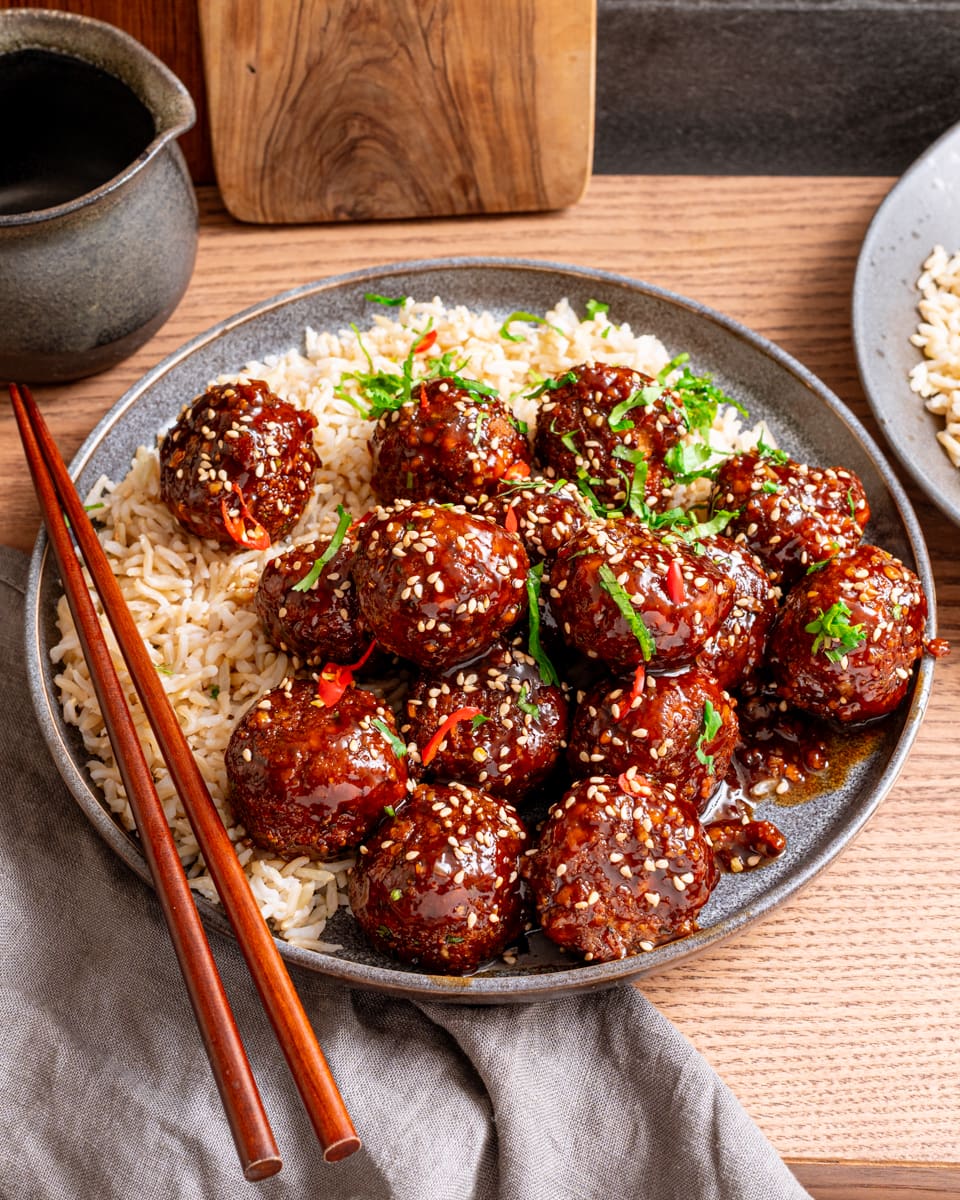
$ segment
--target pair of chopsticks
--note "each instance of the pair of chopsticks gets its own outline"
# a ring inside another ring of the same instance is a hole
[[[254,898],[242,868],[83,505],[29,389],[10,384],[10,397],[51,545],[159,899],[246,1178],[259,1181],[280,1171],[282,1162],[214,960],[115,669],[70,534],[75,537],[202,852],[203,857],[328,1161],[337,1161],[356,1151],[361,1144],[292,982]]]

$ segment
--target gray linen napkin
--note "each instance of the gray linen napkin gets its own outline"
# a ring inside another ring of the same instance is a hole
[[[285,1162],[280,1175],[258,1184],[244,1182],[155,897],[105,847],[66,792],[34,722],[23,667],[22,630],[26,559],[0,547],[0,914],[6,946],[0,958],[0,1191],[5,1200],[209,1200],[258,1195],[270,1200],[567,1200],[800,1200],[807,1195],[702,1056],[632,987],[527,1007],[458,1007],[411,1003],[346,989],[313,973],[296,972],[296,982],[365,1146],[339,1165],[325,1164],[236,946],[228,937],[210,937]]]

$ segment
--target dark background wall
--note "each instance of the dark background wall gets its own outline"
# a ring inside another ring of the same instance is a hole
[[[598,173],[899,174],[939,134],[960,119],[960,0],[598,0],[595,169]],[[0,0],[0,8],[34,5],[61,8],[106,20],[130,32],[173,68],[198,102],[198,124],[181,142],[196,181],[213,181],[196,0]],[[539,0],[545,5],[562,5],[565,0]]]

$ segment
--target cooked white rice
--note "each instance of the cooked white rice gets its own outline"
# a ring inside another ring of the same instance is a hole
[[[949,257],[943,246],[938,245],[923,265],[923,271],[916,284],[922,296],[917,306],[922,319],[910,341],[924,353],[924,360],[910,371],[910,386],[925,402],[925,407],[931,412],[944,417],[946,427],[935,435],[955,467],[960,468],[960,251]]]
[[[368,421],[333,391],[345,373],[370,370],[364,347],[376,369],[395,373],[429,320],[438,336],[430,355],[451,351],[470,364],[462,372],[493,386],[533,431],[536,405],[522,396],[538,382],[585,361],[606,361],[657,374],[671,357],[656,337],[610,323],[603,313],[581,322],[564,299],[545,317],[549,324],[513,327],[525,340],[513,342],[499,336],[500,318],[434,302],[406,302],[401,309],[379,314],[361,335],[306,330],[304,349],[243,366],[242,376],[264,379],[275,392],[319,418],[315,438],[321,464],[308,507],[290,539],[268,551],[229,553],[184,531],[159,499],[158,446],[140,448],[126,477],[116,484],[102,479],[87,500],[104,505],[96,511],[105,550],[267,920],[277,935],[297,946],[330,952],[339,948],[323,939],[326,922],[346,900],[345,886],[350,860],[320,864],[302,857],[288,862],[251,846],[225,800],[224,750],[236,721],[260,694],[277,686],[297,662],[272,647],[263,636],[252,603],[263,562],[289,546],[334,532],[338,502],[356,517],[371,505]],[[91,775],[110,810],[128,831],[135,827],[65,599],[57,609],[61,641],[52,649],[65,719],[81,730]],[[130,704],[192,888],[213,900],[217,899],[191,830],[139,704]],[[764,426],[742,431],[736,412],[729,407],[719,413],[710,441],[719,451],[754,446],[760,435],[773,442]],[[704,497],[697,485],[676,493],[685,506]]]

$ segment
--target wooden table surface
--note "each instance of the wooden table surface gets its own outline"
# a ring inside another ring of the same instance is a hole
[[[949,865],[958,827],[960,650],[938,664],[926,720],[897,784],[859,838],[809,888],[741,935],[670,971],[642,980],[642,990],[708,1058],[813,1195],[822,1200],[941,1198],[960,1196],[960,891]],[[225,214],[213,189],[201,193],[202,227],[197,267],[187,295],[165,327],[135,356],[107,373],[69,386],[35,388],[68,459],[103,412],[139,377],[182,342],[221,319],[281,290],[346,270],[404,259],[497,254],[569,262],[623,273],[700,300],[772,339],[814,371],[855,411],[881,443],[858,380],[851,343],[849,309],[857,252],[870,218],[893,180],[863,178],[714,178],[595,177],[581,203],[566,212],[503,217],[271,228],[238,225]],[[28,550],[37,534],[39,516],[9,409],[0,411],[0,511],[5,512],[2,541]],[[960,533],[908,484],[934,562],[941,636],[960,641]],[[907,848],[910,874],[900,865]]]

